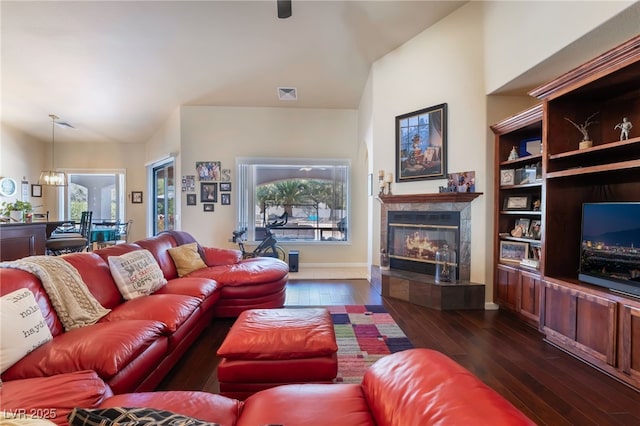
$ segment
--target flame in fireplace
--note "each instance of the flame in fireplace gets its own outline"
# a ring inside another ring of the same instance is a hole
[[[406,235],[405,242],[404,252],[401,256],[414,258],[417,259],[428,259],[433,260],[438,249],[438,245],[439,241],[432,241],[423,233],[417,231],[412,234]]]

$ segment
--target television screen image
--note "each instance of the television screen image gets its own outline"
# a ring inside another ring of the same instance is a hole
[[[587,203],[583,204],[580,269],[579,280],[633,295],[640,296],[640,202],[629,202],[627,203]]]

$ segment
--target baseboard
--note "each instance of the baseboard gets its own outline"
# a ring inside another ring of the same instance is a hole
[[[366,264],[353,263],[345,264],[346,263],[334,264],[300,263],[298,272],[289,272],[289,279],[368,279],[368,268]]]
[[[485,310],[498,310],[500,306],[492,302],[485,302]]]
[[[300,263],[300,267],[313,268],[335,268],[339,269],[344,268],[367,268],[369,267],[368,263]]]

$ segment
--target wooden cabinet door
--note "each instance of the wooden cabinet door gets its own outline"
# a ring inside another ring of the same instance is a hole
[[[502,307],[515,312],[517,310],[519,271],[515,268],[499,264],[496,271],[496,302]]]
[[[596,363],[603,362],[615,367],[617,363],[616,351],[617,333],[617,302],[584,292],[571,287],[567,287],[545,282],[544,289],[544,319],[543,330],[549,340]]]
[[[519,290],[519,295],[517,309],[520,314],[537,325],[540,318],[540,299],[541,283],[540,276],[537,274],[525,271],[520,271]]]
[[[0,230],[0,261],[10,261],[29,256],[40,255],[45,255],[46,224],[42,223],[36,223],[32,224],[17,224],[3,225]]]
[[[624,374],[628,375],[635,385],[640,387],[640,306],[631,306],[625,303],[621,308],[621,341],[620,368]]]

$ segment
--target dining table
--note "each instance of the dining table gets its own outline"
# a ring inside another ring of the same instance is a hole
[[[114,224],[94,224],[91,229],[90,236],[90,243],[98,243],[115,242],[118,237],[117,233],[118,227]]]

